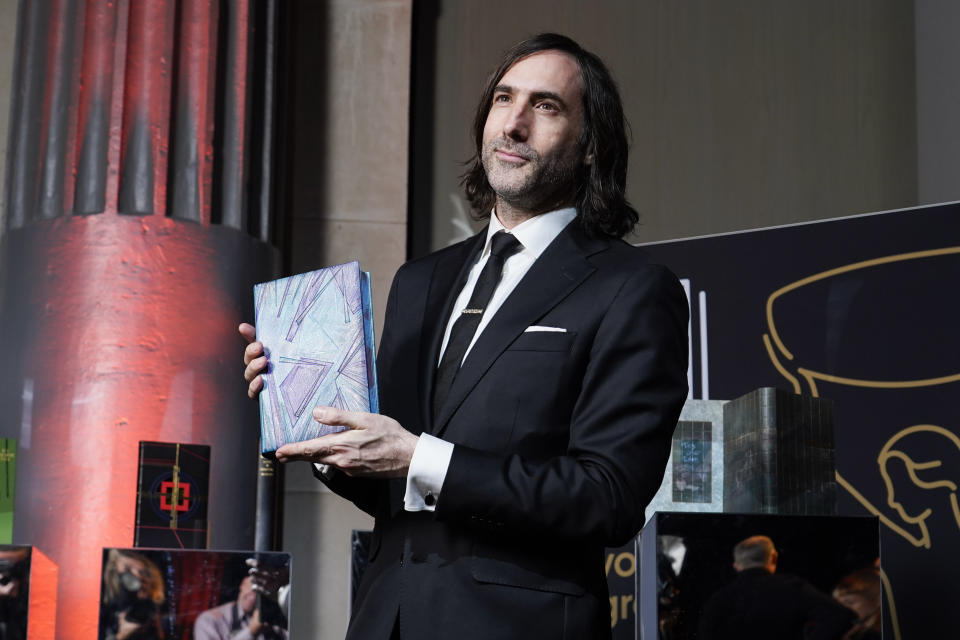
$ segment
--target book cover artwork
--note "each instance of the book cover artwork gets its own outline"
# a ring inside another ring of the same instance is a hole
[[[0,544],[11,544],[13,536],[15,484],[16,472],[17,440],[10,438],[0,438]]]
[[[202,549],[207,548],[210,446],[204,445],[140,441],[139,446],[139,464],[134,542],[134,547],[148,547]]]
[[[361,271],[357,261],[255,285],[254,289],[257,336],[264,346],[269,365],[262,375],[264,384],[260,397],[261,449],[264,454],[274,453],[283,444],[312,439],[341,429],[318,423],[312,418],[312,408],[320,405],[374,413],[378,412],[369,274]]]

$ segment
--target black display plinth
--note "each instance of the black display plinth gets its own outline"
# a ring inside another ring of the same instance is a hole
[[[732,549],[747,537],[766,535],[772,540],[779,554],[777,574],[796,576],[827,597],[845,577],[859,571],[875,571],[879,553],[879,523],[875,517],[808,516],[755,514],[677,513],[658,512],[650,519],[637,539],[638,558],[637,589],[640,596],[638,611],[637,636],[640,640],[697,640],[701,611],[712,594],[734,580],[737,574],[733,567]]]

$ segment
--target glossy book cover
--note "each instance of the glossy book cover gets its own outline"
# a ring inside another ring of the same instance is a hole
[[[139,446],[139,461],[134,547],[206,549],[208,540],[208,505],[211,447],[205,445],[140,441]]]
[[[17,440],[10,438],[0,438],[0,544],[11,544],[13,536],[15,485],[16,474]]]
[[[260,395],[261,452],[269,455],[284,444],[312,439],[340,429],[316,422],[311,415],[313,407],[322,405],[357,411],[378,412],[369,272],[361,272],[357,261],[255,285],[254,290],[257,337],[263,343],[268,365],[263,375],[264,385]]]

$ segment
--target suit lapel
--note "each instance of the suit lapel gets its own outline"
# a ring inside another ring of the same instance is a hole
[[[424,393],[420,393],[422,424],[426,426],[425,431],[432,432],[432,393],[439,356],[439,352],[452,307],[464,284],[471,268],[482,249],[486,235],[486,228],[465,244],[460,249],[449,252],[438,260],[431,276],[426,302],[420,348],[420,379],[424,381]]]
[[[432,430],[435,435],[441,435],[453,414],[491,365],[511,343],[531,325],[578,287],[595,269],[585,258],[607,247],[607,242],[588,240],[581,232],[575,220],[564,229],[537,260],[502,305],[469,352],[453,383],[442,411]],[[436,355],[434,351],[433,368],[435,369]]]

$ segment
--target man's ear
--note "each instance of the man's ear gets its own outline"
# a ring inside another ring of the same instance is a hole
[[[588,165],[592,165],[594,161],[594,155],[593,153],[589,153],[585,156],[584,160],[584,164]]]

